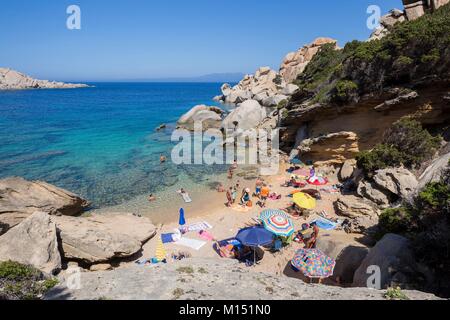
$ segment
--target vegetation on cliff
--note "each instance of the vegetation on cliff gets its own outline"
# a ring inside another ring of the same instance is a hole
[[[0,300],[34,300],[38,299],[49,290],[55,286],[58,282],[56,279],[50,278],[46,278],[42,272],[31,266],[21,264],[16,262],[7,261],[5,262],[0,262]]]
[[[381,214],[379,224],[379,236],[389,233],[395,233],[404,235],[412,239],[417,258],[433,269],[438,279],[436,285],[447,297],[450,292],[450,286],[449,284],[450,276],[450,168],[450,162],[442,177],[441,181],[430,183],[419,193],[411,203],[406,203],[401,207],[393,209],[387,209]]]
[[[357,161],[358,167],[362,169],[367,176],[371,177],[377,170],[384,169],[388,167],[395,167],[404,166],[410,169],[431,158],[439,148],[441,140],[439,136],[435,137],[430,134],[427,130],[423,129],[419,122],[409,118],[403,118],[394,124],[384,135],[382,142],[369,151],[363,151],[357,157]]]
[[[362,95],[382,93],[384,89],[393,86],[410,86],[415,83],[443,79],[448,79],[450,72],[450,3],[440,8],[432,14],[427,14],[416,20],[399,23],[392,29],[390,34],[381,39],[366,42],[354,41],[347,43],[343,49],[336,50],[333,44],[324,45],[308,65],[303,73],[297,78],[296,83],[300,88],[293,98],[293,104],[309,99],[314,102],[331,103],[348,103],[357,102]]]

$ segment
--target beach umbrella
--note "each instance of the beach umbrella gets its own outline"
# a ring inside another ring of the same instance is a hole
[[[157,244],[155,256],[158,261],[161,262],[165,260],[167,255],[167,253],[164,246],[162,241],[160,237]]]
[[[182,207],[180,210],[179,224],[180,226],[184,226],[186,223],[185,217],[184,210]]]
[[[274,234],[262,227],[251,227],[240,230],[236,237],[236,239],[244,245],[251,247],[264,246],[269,244],[273,242]]]
[[[301,249],[297,251],[294,257],[291,261],[291,265],[295,268],[303,273],[306,277],[313,278],[325,278],[329,277],[333,275],[334,269],[336,264],[335,260],[327,256],[321,251],[317,249]]]
[[[274,215],[278,215],[286,218],[290,218],[288,214],[281,210],[275,209],[265,209],[267,210],[262,211],[259,218],[262,222],[265,219],[267,219]]]
[[[299,207],[303,209],[310,210],[314,209],[316,206],[316,201],[313,197],[308,194],[302,192],[298,192],[293,195],[293,202]]]
[[[329,181],[325,178],[316,176],[312,176],[307,180],[308,184],[318,186],[326,185],[328,182]]]
[[[265,229],[273,233],[278,236],[285,237],[289,237],[295,232],[294,225],[292,221],[283,211],[279,213],[274,213],[270,215],[263,219],[261,219],[263,223]]]

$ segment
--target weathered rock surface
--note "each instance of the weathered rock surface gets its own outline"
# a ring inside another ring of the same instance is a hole
[[[418,187],[418,182],[415,176],[408,170],[404,168],[390,168],[386,169],[377,171],[373,179],[379,189],[388,191],[399,198],[404,199],[408,199]]]
[[[100,298],[118,300],[174,300],[178,299],[189,300],[304,300],[383,300],[385,291],[378,291],[361,288],[342,288],[307,284],[300,280],[283,276],[279,277],[262,273],[251,272],[233,260],[190,259],[179,262],[151,267],[136,267],[121,269],[117,269],[113,271],[81,273],[81,280],[82,286],[80,290],[71,290],[63,283],[53,289],[44,297],[48,300],[95,300]],[[418,300],[439,299],[433,295],[414,291],[404,291],[411,300]]]
[[[400,286],[404,288],[413,288],[415,284],[430,281],[427,277],[426,272],[416,262],[409,240],[401,236],[393,234],[386,234],[369,252],[369,253],[355,273],[353,286],[358,287],[366,287],[368,278],[371,274],[367,273],[369,266],[378,266],[381,272],[380,277],[380,284],[383,289],[393,286]]]
[[[10,229],[21,222],[36,211],[44,212],[53,215],[76,215],[82,212],[89,204],[89,202],[70,192],[41,181],[28,181],[22,178],[14,177],[0,180],[0,222],[7,225]]]
[[[194,130],[194,126],[196,123],[199,124],[201,129],[206,130],[212,128],[220,128],[222,120],[222,116],[224,112],[219,108],[210,106],[202,105],[197,105],[185,114],[178,120],[177,125],[180,128],[186,129],[192,131]]]
[[[328,43],[332,43],[336,44],[338,42],[336,40],[328,38],[318,38],[310,44],[306,45],[298,50],[299,51],[289,53],[284,59],[281,65],[280,70],[280,74],[286,83],[291,83],[297,79],[298,75],[302,73],[305,69],[308,64],[319,50],[321,46]]]
[[[256,100],[248,100],[242,103],[227,116],[222,123],[222,127],[226,129],[243,129],[241,130],[255,129],[262,121],[267,115],[266,108],[262,107]]]
[[[346,160],[355,158],[359,151],[358,136],[353,132],[347,132],[343,131],[341,132],[331,133],[314,138],[303,140],[298,148],[302,159],[313,161],[316,165],[330,165],[343,164]]]
[[[43,80],[37,80],[30,77],[17,71],[6,68],[0,68],[0,90],[8,90],[31,89],[62,89],[79,88],[83,88],[88,87],[88,85],[82,84],[74,84],[58,82]]]
[[[339,215],[347,217],[352,218],[360,216],[372,216],[377,215],[377,210],[369,203],[363,199],[358,197],[352,196],[340,196],[335,203],[335,207]]]
[[[94,215],[90,217],[79,217],[81,218],[63,216],[59,217],[51,217],[56,224],[61,241],[64,258],[71,260],[80,260],[87,263],[99,263],[108,261],[112,259],[129,257],[137,253],[141,250],[143,244],[150,239],[156,234],[156,229],[149,219],[135,216],[131,214],[110,213],[106,215]]]
[[[450,0],[427,0],[429,1],[421,0],[403,0],[405,11],[406,17],[407,15],[408,20],[414,20],[422,16],[427,12],[434,11],[440,7],[450,2]]]
[[[406,21],[406,17],[404,12],[398,9],[394,9],[380,19],[380,25],[372,34],[369,39],[369,41],[371,40],[380,39],[389,34],[390,30],[396,23],[400,23]]]
[[[388,192],[377,189],[377,187],[374,183],[369,181],[364,180],[359,183],[357,190],[358,195],[362,197],[370,200],[376,204],[381,208],[384,209],[388,207],[391,201],[390,200],[389,193],[386,193]]]
[[[369,248],[355,241],[352,242],[335,239],[331,237],[319,237],[316,244],[317,248],[336,261],[336,265],[334,270],[333,277],[335,279],[339,277],[341,284],[352,284],[355,271],[357,270],[369,252]]]
[[[339,172],[339,178],[342,182],[352,178],[354,172],[356,168],[356,160],[352,159],[349,159],[344,162]]]
[[[290,98],[288,96],[280,94],[276,94],[278,95],[271,96],[263,100],[262,104],[266,107],[277,107],[282,101],[286,101]]]
[[[436,182],[440,181],[442,174],[445,169],[449,164],[450,160],[450,152],[448,152],[433,161],[425,170],[419,178],[417,190],[422,190],[428,183],[432,182]]]
[[[45,273],[52,274],[61,268],[61,259],[58,247],[56,226],[51,220],[49,214],[42,212],[37,212],[32,215],[0,237],[0,261],[13,261],[28,265],[32,265]]]

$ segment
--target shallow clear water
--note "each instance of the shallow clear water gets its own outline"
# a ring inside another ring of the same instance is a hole
[[[93,202],[94,207],[100,207],[118,205],[142,195],[190,183],[208,185],[208,175],[223,172],[226,168],[214,166],[176,166],[169,162],[163,165],[159,163],[160,153],[169,156],[173,145],[170,141],[172,131],[178,118],[193,106],[199,104],[215,105],[211,98],[220,92],[220,84],[210,83],[95,83],[93,88],[62,90],[35,90],[0,92],[0,178],[10,176],[21,176],[27,179],[36,179],[43,180],[81,195]],[[168,124],[168,128],[160,132],[154,130],[162,123]]]

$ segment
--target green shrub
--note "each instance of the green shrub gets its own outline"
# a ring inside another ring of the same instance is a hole
[[[39,298],[58,283],[58,280],[53,278],[46,278],[40,271],[33,267],[10,261],[0,262],[0,300],[4,299],[11,300],[35,300]]]
[[[403,154],[395,147],[383,144],[377,144],[373,150],[369,151],[364,151],[359,153],[356,158],[358,167],[363,170],[366,176],[371,177],[377,170],[384,169],[388,167],[398,167],[402,164],[403,160]]]
[[[336,87],[336,96],[342,101],[346,101],[350,100],[350,98],[356,94],[357,94],[358,86],[355,82],[348,80],[341,80],[337,82]]]
[[[409,300],[409,299],[405,293],[401,290],[402,289],[398,287],[396,288],[388,288],[387,292],[384,295],[385,298],[389,300]]]
[[[379,229],[377,238],[381,239],[384,235],[389,233],[404,234],[409,233],[413,228],[413,215],[409,208],[401,207],[399,208],[391,208],[384,210],[381,214],[379,218],[379,222],[378,229]]]
[[[398,121],[389,129],[385,133],[382,143],[375,146],[373,150],[361,152],[357,157],[357,161],[358,167],[362,169],[369,178],[375,171],[389,167],[398,167],[403,165],[408,168],[412,168],[431,158],[439,148],[442,137],[433,137],[427,130],[423,129],[420,122],[406,118]]]
[[[440,54],[438,49],[434,48],[427,54],[422,55],[421,60],[421,62],[425,64],[434,63],[440,60]]]
[[[442,139],[440,136],[434,137],[426,130],[422,128],[422,125],[418,121],[407,118],[403,118],[394,124],[385,134],[383,139],[383,143],[391,146],[399,150],[402,154],[402,163],[406,166],[410,168],[414,166],[419,165],[423,162],[430,159],[435,153],[440,146]]]

